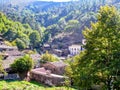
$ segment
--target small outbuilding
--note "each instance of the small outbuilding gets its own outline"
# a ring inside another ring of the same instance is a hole
[[[63,75],[65,71],[66,64],[62,61],[58,61],[54,62],[49,62],[42,65],[46,70],[50,70],[51,72],[52,73],[60,75]]]
[[[51,71],[50,70],[46,70],[43,66],[42,68],[39,68],[31,70],[30,75],[30,79],[33,80],[37,81],[37,82],[51,86],[58,86],[63,85],[66,77],[59,75],[51,73]]]

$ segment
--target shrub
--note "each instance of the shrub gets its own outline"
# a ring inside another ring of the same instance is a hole
[[[58,61],[58,58],[47,52],[46,53],[42,55],[41,60],[43,63],[47,62],[51,62]]]
[[[32,58],[31,59],[29,55],[26,55],[22,57],[15,60],[13,64],[11,64],[11,66],[12,70],[16,71],[19,75],[21,79],[24,79],[27,75],[28,71],[29,71],[33,68],[34,64]]]

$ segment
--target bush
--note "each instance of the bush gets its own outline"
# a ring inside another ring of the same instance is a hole
[[[27,75],[28,71],[29,71],[33,68],[34,64],[32,58],[31,59],[29,55],[26,55],[20,58],[15,60],[13,64],[11,64],[11,66],[12,70],[16,71],[19,75],[21,79],[24,79]]]
[[[19,50],[22,50],[26,48],[26,47],[25,43],[21,40],[20,39],[16,39],[16,44]]]
[[[41,60],[43,63],[47,62],[51,62],[58,61],[58,58],[47,52],[41,56]]]

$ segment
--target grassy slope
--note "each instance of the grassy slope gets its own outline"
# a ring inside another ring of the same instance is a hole
[[[34,82],[18,81],[12,81],[8,80],[10,81],[0,81],[0,90],[73,90],[75,89],[64,87],[46,87],[38,83]]]

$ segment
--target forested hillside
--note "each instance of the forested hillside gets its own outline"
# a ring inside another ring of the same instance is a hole
[[[47,42],[60,46],[60,48],[64,48],[68,45],[75,43],[80,43],[83,37],[82,35],[82,31],[86,25],[88,27],[90,26],[90,22],[95,22],[96,20],[96,12],[98,11],[99,7],[107,4],[109,5],[113,5],[120,9],[120,0],[83,0],[71,2],[48,2],[31,0],[28,2],[26,1],[25,3],[21,2],[19,3],[14,0],[11,0],[11,1],[4,4],[4,7],[1,7],[1,11],[3,11],[9,19],[13,19],[11,20],[16,21],[23,23],[21,24],[29,24],[32,29],[37,30],[42,38],[41,42],[42,44],[46,42]]]
[[[0,32],[3,38],[8,41],[9,44],[12,45],[19,46],[17,47],[21,50],[27,48],[31,45],[31,48],[36,48],[41,39],[40,38],[40,33],[39,35],[38,31],[35,31],[32,29],[31,28],[28,24],[21,24],[21,23],[16,21],[16,22],[13,21],[8,19],[3,13],[0,13]],[[34,46],[33,44],[34,42]],[[34,40],[35,39],[37,40]]]

